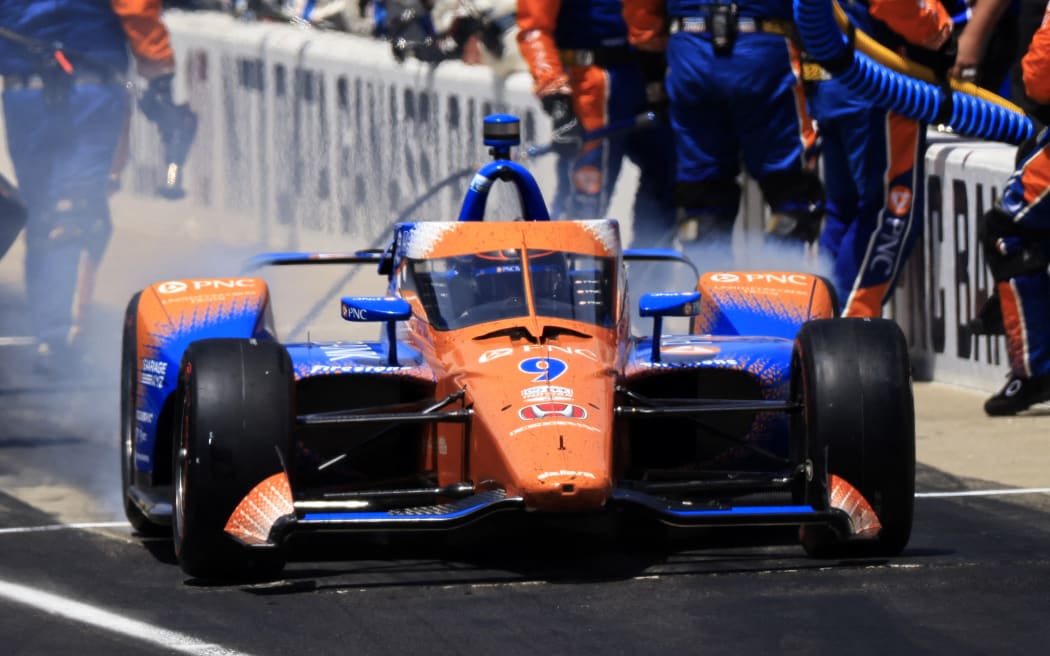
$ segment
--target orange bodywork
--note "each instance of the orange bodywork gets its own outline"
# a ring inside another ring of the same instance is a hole
[[[188,336],[230,337],[256,333],[251,330],[269,330],[270,298],[266,282],[259,278],[239,278],[192,279],[174,280],[153,284],[142,291],[138,303],[135,330],[137,347],[134,359],[137,407],[145,409],[154,416],[159,415],[163,401],[162,389],[174,387],[177,368],[164,364],[171,360],[177,364]],[[248,326],[248,331],[240,332],[229,324],[239,323]]]
[[[440,486],[472,479],[479,490],[498,488],[525,499],[526,507],[538,510],[568,511],[601,508],[613,487],[613,411],[614,387],[623,364],[617,329],[562,319],[531,316],[485,323],[453,331],[434,331],[423,317],[419,300],[405,294],[415,308],[407,341],[421,350],[435,372],[438,399],[465,387],[466,405],[476,410],[469,428],[444,423],[435,428],[433,455]],[[586,222],[508,222],[435,224],[419,242],[408,247],[413,257],[438,258],[504,249],[513,246],[537,250],[564,250],[604,257],[619,255],[619,238],[612,221]],[[552,324],[571,330],[545,342],[486,337],[503,329],[522,325],[535,337]]]
[[[260,316],[269,308],[269,292],[265,281],[260,278],[243,277],[239,278],[192,279],[168,281],[152,285],[142,292],[139,303],[137,336],[140,348],[148,351],[161,348],[169,340],[179,333],[200,331],[211,325],[221,325],[230,317],[235,315]]]
[[[698,288],[702,293],[700,314],[694,319],[692,333],[697,334],[711,334],[723,319],[725,308],[751,308],[756,314],[779,318],[791,325],[799,325],[803,322],[816,319],[830,318],[836,315],[833,298],[825,281],[817,276],[801,273],[747,271],[743,272],[715,272],[703,274],[700,278]]]

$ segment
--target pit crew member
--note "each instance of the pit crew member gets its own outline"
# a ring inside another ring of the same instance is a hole
[[[996,205],[981,218],[981,237],[989,269],[995,279],[1007,341],[1010,369],[1007,382],[1001,391],[987,400],[984,406],[986,413],[993,416],[1014,415],[1037,403],[1050,401],[1050,240],[1050,130],[1044,128],[1036,138],[1034,148],[1027,153],[1019,152],[1018,167],[1008,180]],[[1027,96],[1041,104],[1050,103],[1050,7],[1022,62],[1023,77]]]
[[[771,232],[783,238],[813,242],[819,233],[823,207],[823,188],[811,158],[816,136],[808,116],[797,70],[797,52],[788,38],[793,31],[791,0],[746,0],[696,3],[690,0],[624,0],[624,15],[629,28],[630,42],[644,52],[665,52],[669,66],[666,81],[678,157],[675,198],[683,213],[679,233],[682,240],[729,241],[742,193],[737,182],[741,154],[746,171],[755,179],[772,211]]]
[[[160,18],[161,0],[64,0],[60,2],[36,2],[32,0],[6,0],[0,4],[0,73],[3,77],[3,102],[8,148],[22,196],[27,207],[25,277],[31,327],[37,342],[38,366],[47,370],[75,343],[83,325],[98,266],[112,231],[107,192],[114,157],[131,104],[124,78],[129,65],[128,47],[138,63],[138,73],[150,82],[146,94],[157,106],[170,105],[174,61],[167,31]]]
[[[553,123],[552,135],[557,155],[558,186],[552,205],[552,215],[581,219],[604,217],[625,155],[639,167],[640,177],[633,209],[633,246],[669,245],[673,235],[676,211],[672,196],[675,155],[671,131],[664,121],[645,129],[614,134],[604,140],[583,144],[582,134],[630,118],[651,108],[659,109],[662,93],[646,96],[646,77],[663,76],[663,61],[641,60],[629,45],[620,0],[595,0],[586,3],[573,0],[520,0],[517,13],[519,47],[535,81],[533,89]]]
[[[879,317],[890,296],[906,259],[921,232],[923,200],[923,160],[925,149],[925,126],[916,121],[876,108],[856,97],[842,83],[830,78],[819,66],[806,65],[811,110],[820,125],[827,202],[825,226],[819,241],[820,252],[832,263],[832,279],[842,305],[842,315],[854,317]],[[903,51],[906,43],[921,47],[908,52],[944,74],[953,63],[951,48],[952,19],[938,0],[918,4],[910,0],[872,0],[843,4],[855,26],[889,48]]]

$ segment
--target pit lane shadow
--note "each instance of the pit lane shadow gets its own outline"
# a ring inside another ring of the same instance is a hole
[[[887,565],[889,559],[857,556],[833,560],[810,559],[799,546],[796,528],[771,529],[767,528],[669,529],[658,524],[632,525],[628,531],[612,534],[579,530],[578,526],[566,531],[564,526],[544,526],[547,522],[519,521],[517,525],[492,521],[464,527],[455,533],[425,537],[400,535],[354,537],[313,543],[300,541],[289,549],[290,563],[276,579],[253,581],[207,581],[187,578],[186,585],[204,588],[240,587],[243,591],[260,596],[276,596],[315,592],[337,592],[350,589],[414,588],[542,583],[571,585],[619,581],[647,576],[686,577],[843,568],[867,568]],[[906,555],[915,559],[944,555],[950,550],[910,550]]]
[[[909,547],[896,558],[872,557],[861,549],[834,559],[809,558],[798,543],[796,529],[725,528],[678,530],[645,521],[601,529],[581,522],[552,522],[534,517],[496,516],[447,534],[381,534],[296,540],[288,549],[289,563],[282,573],[265,581],[183,579],[186,585],[199,588],[238,589],[253,595],[292,595],[310,592],[337,592],[353,589],[413,588],[534,583],[581,584],[645,577],[683,577],[764,574],[789,571],[894,567],[931,567],[984,558],[1020,541],[1031,543],[1031,549],[1050,549],[1050,505],[1034,505],[1015,498],[975,497],[948,499],[916,499],[915,527]],[[997,487],[990,482],[965,480],[920,464],[916,475],[920,491],[959,491]],[[176,563],[169,540],[144,540],[143,545],[162,563]]]
[[[177,567],[178,563],[174,550],[171,536],[163,534],[157,535],[145,535],[136,531],[132,537],[135,539],[140,540],[144,548],[160,563]]]
[[[497,522],[495,518],[462,528],[448,534],[413,535],[395,534],[298,540],[289,547],[290,563],[277,580],[249,582],[243,589],[257,595],[280,595],[306,592],[372,588],[489,585],[535,582],[570,584],[626,580],[647,574],[666,564],[675,553],[704,546],[705,550],[732,549],[754,544],[756,539],[736,530],[708,533],[706,537],[678,535],[658,525],[642,528],[633,526],[628,534],[613,535],[603,531],[588,531],[576,526],[568,531],[563,524],[518,517]],[[719,562],[721,572],[732,563],[744,568],[767,567],[770,553],[727,553],[720,555],[707,554],[705,563]],[[191,579],[186,584],[203,587],[242,585],[246,582],[226,581],[211,582]]]

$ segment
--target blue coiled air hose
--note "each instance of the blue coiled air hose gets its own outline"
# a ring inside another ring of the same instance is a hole
[[[881,108],[924,123],[938,123],[950,126],[955,132],[966,136],[1018,144],[1032,134],[1034,128],[1031,120],[1026,116],[984,99],[957,91],[950,93],[940,86],[915,79],[881,65],[862,52],[855,52],[836,21],[831,0],[794,0],[795,18],[802,41],[808,54],[859,97]]]

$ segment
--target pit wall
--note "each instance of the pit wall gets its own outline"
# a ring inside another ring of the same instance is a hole
[[[394,220],[448,219],[457,216],[468,176],[433,193],[434,187],[458,172],[489,159],[479,133],[482,117],[504,111],[521,117],[524,144],[543,144],[549,139],[549,123],[531,92],[531,79],[524,73],[503,80],[485,68],[448,61],[435,68],[414,61],[395,63],[386,44],[359,37],[274,24],[244,23],[219,14],[166,12],[178,59],[177,94],[199,112],[200,128],[186,171],[186,213],[207,226],[214,238],[258,244],[261,249],[346,250],[382,246]],[[1001,385],[1007,365],[1003,339],[967,338],[963,328],[993,289],[975,236],[977,217],[991,205],[1013,165],[1013,146],[962,140],[932,133],[927,158],[925,239],[917,246],[889,312],[901,324],[910,340],[916,377],[993,391]],[[132,191],[149,195],[161,178],[161,151],[154,127],[136,116],[132,130],[132,157],[123,181]],[[751,242],[765,220],[753,184],[747,194],[738,234]],[[627,219],[637,171],[626,165],[609,216]],[[545,193],[553,189],[553,160],[548,156],[529,163]],[[489,211],[515,217],[517,199],[501,196],[498,187]]]

